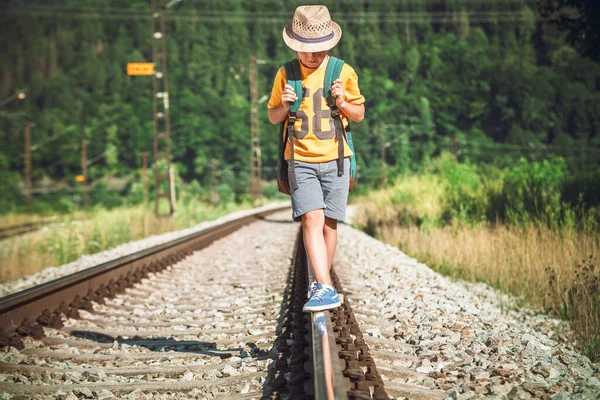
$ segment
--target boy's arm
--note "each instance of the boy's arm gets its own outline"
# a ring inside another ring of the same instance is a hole
[[[336,104],[339,110],[349,119],[355,122],[359,122],[363,120],[365,112],[364,104],[353,104],[345,100],[345,91],[341,79],[336,79],[331,88],[331,94],[336,100]]]
[[[285,83],[286,79],[284,74],[284,69],[282,66],[279,70],[275,78],[270,100],[268,104],[268,115],[269,121],[273,124],[278,124],[284,121],[288,116],[291,103],[296,102],[297,97],[292,86]]]
[[[361,122],[364,118],[365,113],[365,109],[364,104],[352,104],[346,101],[339,102],[337,105],[341,112],[347,116],[351,120],[355,122]]]
[[[291,103],[295,102],[297,99],[297,95],[296,95],[292,86],[286,83],[281,94],[281,99],[280,104],[272,108],[268,108],[268,115],[269,119],[272,124],[277,124],[283,122],[287,117],[289,113]]]
[[[278,106],[274,108],[268,108],[268,115],[269,121],[273,124],[278,124],[284,121],[288,117],[290,107],[289,103],[283,103]]]

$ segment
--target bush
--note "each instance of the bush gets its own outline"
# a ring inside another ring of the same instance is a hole
[[[400,176],[396,183],[386,195],[383,204],[379,204],[380,208],[391,206],[396,210],[397,220],[406,225],[423,225],[424,221],[433,226],[442,226],[458,222],[471,224],[486,221],[493,224],[498,220],[516,224],[541,223],[555,230],[564,229],[584,229],[590,232],[598,229],[600,225],[597,220],[600,213],[600,170],[569,175],[564,158],[555,158],[530,163],[522,159],[510,168],[502,169],[488,163],[477,166],[467,163],[460,163],[448,152],[434,160],[428,171]],[[386,192],[378,192],[380,197]]]
[[[101,205],[107,209],[111,209],[116,208],[122,205],[123,201],[122,196],[118,192],[113,190],[109,190],[107,186],[104,182],[99,182],[93,186],[88,195],[89,199],[91,205]]]
[[[448,153],[444,153],[438,158],[434,165],[434,172],[440,176],[445,184],[445,193],[443,199],[443,206],[442,219],[446,222],[457,220],[464,222],[473,222],[485,218],[488,202],[482,190],[482,181],[475,166],[467,163],[459,163],[454,156]]]
[[[209,202],[209,191],[201,186],[197,180],[193,180],[180,191],[180,196],[183,202],[187,204],[194,201],[204,201]]]
[[[234,192],[231,186],[225,183],[224,183],[217,185],[216,189],[219,196],[219,204],[224,205],[225,205],[234,201]]]
[[[566,161],[562,158],[557,158],[529,163],[523,157],[517,165],[508,171],[504,178],[503,193],[503,215],[509,222],[521,224],[537,220],[545,222],[557,227],[563,222],[567,205],[562,202],[562,192],[567,173]]]
[[[24,204],[25,199],[19,187],[19,184],[21,180],[21,176],[19,173],[12,171],[8,171],[8,160],[0,153],[0,215],[9,213],[16,210],[18,204]]]
[[[600,206],[600,167],[592,170],[580,172],[576,174],[568,175],[564,181],[562,197],[563,201],[575,206],[582,204],[587,208],[598,206]]]
[[[144,183],[140,180],[131,182],[126,199],[126,203],[129,205],[134,205],[143,203],[144,199]]]
[[[262,189],[262,194],[265,198],[270,199],[272,199],[279,196],[279,191],[276,182],[269,182],[271,183],[267,183],[263,184]]]

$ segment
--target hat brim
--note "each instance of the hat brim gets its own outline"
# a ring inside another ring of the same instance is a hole
[[[341,27],[335,22],[331,21],[331,25],[333,33],[333,37],[331,39],[317,43],[308,43],[302,42],[294,38],[292,34],[292,25],[290,24],[284,27],[283,32],[283,38],[286,45],[296,52],[315,52],[326,51],[334,47],[339,41],[341,39],[342,33]]]

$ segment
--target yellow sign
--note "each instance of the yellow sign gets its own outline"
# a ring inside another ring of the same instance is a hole
[[[154,74],[154,64],[146,62],[147,63],[127,63],[127,74],[135,76],[150,76]]]
[[[77,175],[75,178],[76,182],[84,182],[86,181],[86,177],[83,175]]]

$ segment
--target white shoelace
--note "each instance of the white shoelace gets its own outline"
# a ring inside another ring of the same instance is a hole
[[[311,298],[311,300],[321,300],[321,296],[322,297],[325,295],[328,290],[328,288],[323,288],[316,290]]]

